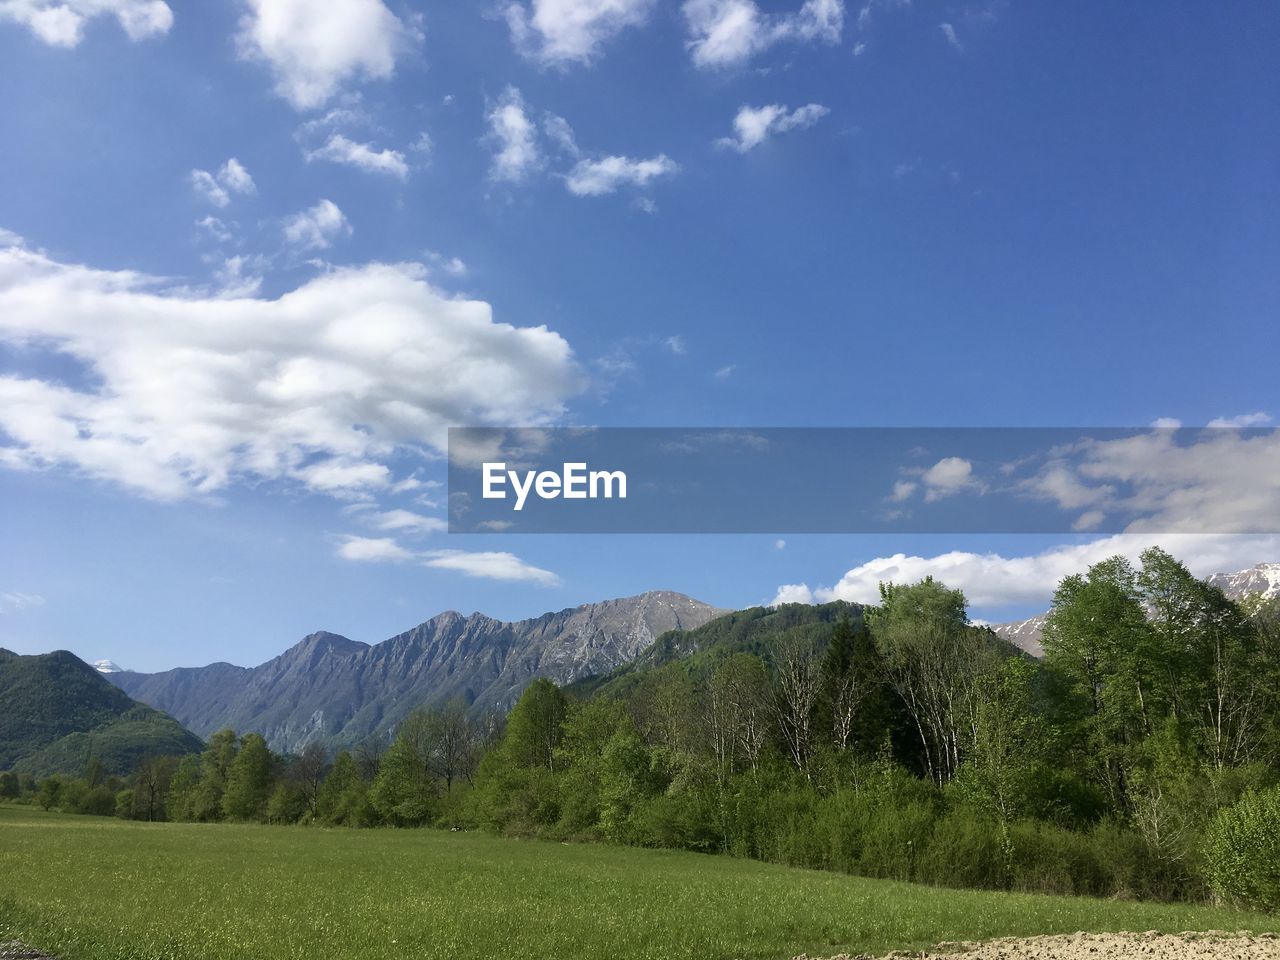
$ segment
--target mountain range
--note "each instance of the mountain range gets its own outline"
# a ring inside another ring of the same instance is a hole
[[[98,761],[104,774],[127,774],[146,754],[175,755],[200,750],[202,742],[170,716],[135,701],[90,666],[66,650],[26,657],[0,648],[0,763],[0,769],[42,776],[54,773],[80,775],[92,759]]]
[[[633,597],[588,604],[517,622],[503,622],[478,613],[466,616],[450,610],[381,643],[370,645],[327,632],[313,633],[277,657],[253,668],[221,663],[149,674],[120,670],[102,675],[134,698],[169,713],[203,738],[222,728],[261,732],[275,751],[296,752],[312,741],[343,747],[392,729],[415,707],[460,697],[475,710],[510,708],[533,677],[547,677],[561,684],[609,671],[636,658],[667,631],[694,629],[728,612],[677,593],[658,590]]]
[[[1280,563],[1258,563],[1251,568],[1233,573],[1216,573],[1206,579],[1208,583],[1221,589],[1226,596],[1234,600],[1240,600],[1247,596],[1259,596],[1265,599],[1280,596]],[[1043,631],[1049,614],[1045,612],[1024,620],[991,625],[991,629],[999,636],[1036,657],[1043,656]]]

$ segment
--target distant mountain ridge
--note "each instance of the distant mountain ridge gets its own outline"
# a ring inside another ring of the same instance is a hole
[[[1238,601],[1248,596],[1257,596],[1267,599],[1280,595],[1280,563],[1264,562],[1247,569],[1233,573],[1216,573],[1206,579],[1207,584],[1220,588],[1228,598]],[[1045,612],[1024,620],[991,625],[991,629],[999,636],[1036,657],[1043,656],[1043,631],[1049,615]]]
[[[81,774],[90,760],[97,760],[105,774],[127,774],[144,755],[186,754],[201,749],[201,741],[169,715],[137,702],[111,683],[93,667],[65,650],[27,657],[0,648],[0,769],[42,776],[54,773]]]
[[[103,675],[138,700],[171,713],[202,737],[224,727],[263,733],[274,750],[296,752],[312,740],[345,746],[394,728],[414,707],[461,697],[478,709],[510,707],[531,680],[541,675],[562,684],[610,670],[635,658],[666,631],[698,627],[728,612],[674,592],[654,591],[637,596],[588,604],[509,624],[478,613],[467,616],[449,610],[381,643],[370,645],[327,632],[314,633],[273,659],[251,669],[224,663],[147,674],[125,671]]]

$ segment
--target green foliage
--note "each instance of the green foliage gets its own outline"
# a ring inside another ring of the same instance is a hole
[[[179,754],[199,750],[200,740],[167,715],[137,703],[78,658],[65,651],[36,656],[20,656],[0,648],[0,700],[6,707],[0,714],[0,768],[41,776],[51,773],[78,776],[87,772],[87,764],[94,763],[102,776],[126,774],[146,754]]]
[[[1206,857],[1209,882],[1219,897],[1258,909],[1280,912],[1280,787],[1258,793],[1248,793],[1235,804],[1221,811],[1211,824],[1206,837]]]
[[[338,753],[321,788],[318,798],[318,816],[324,823],[356,827],[369,825],[375,816],[368,798],[368,787],[361,775],[355,760],[348,751]]]
[[[369,791],[369,801],[379,817],[390,825],[403,827],[423,825],[429,821],[436,806],[435,788],[426,768],[425,760],[411,738],[401,733],[383,757],[379,771]]]
[[[273,759],[265,740],[258,734],[249,733],[242,738],[240,748],[228,766],[224,791],[221,798],[221,808],[224,816],[233,820],[254,820],[263,818],[273,790],[272,776]]]

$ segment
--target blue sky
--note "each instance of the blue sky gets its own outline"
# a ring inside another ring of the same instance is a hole
[[[1265,4],[1101,4],[567,0],[488,5],[356,0],[260,0],[169,6],[156,0],[0,0],[0,367],[0,644],[25,653],[61,647],[144,670],[223,659],[259,663],[315,628],[376,642],[447,607],[510,618],[654,588],[675,589],[730,608],[786,597],[864,596],[877,577],[936,571],[967,587],[980,617],[1037,610],[1062,572],[1138,541],[1018,536],[452,536],[439,531],[442,430],[449,425],[526,423],[668,426],[1136,426],[1171,417],[1188,424],[1278,414],[1275,365],[1280,277],[1279,15]],[[1274,537],[1174,539],[1198,573],[1280,558]]]

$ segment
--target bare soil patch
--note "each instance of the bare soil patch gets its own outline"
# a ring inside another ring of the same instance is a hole
[[[967,942],[943,943],[925,951],[898,951],[881,958],[873,958],[868,955],[840,955],[829,960],[1280,960],[1280,937],[1271,934],[1259,935],[1216,932],[1165,934],[1154,932],[1127,934],[1080,933],[1026,938],[1005,938],[978,943]],[[795,960],[812,960],[803,955]]]
[[[29,947],[16,940],[0,941],[0,960],[56,960],[52,956]]]

